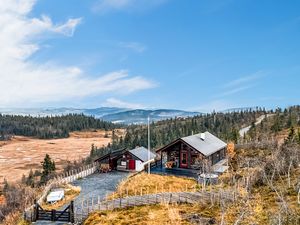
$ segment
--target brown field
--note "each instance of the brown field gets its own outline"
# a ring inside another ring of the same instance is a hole
[[[64,164],[69,161],[79,160],[88,156],[90,152],[91,146],[93,144],[98,147],[101,147],[108,144],[111,140],[111,132],[107,132],[108,137],[105,137],[105,131],[99,130],[95,131],[75,132],[71,133],[69,138],[44,140],[26,137],[18,136],[13,137],[12,140],[4,142],[0,142],[0,186],[5,177],[10,183],[21,179],[23,174],[27,174],[32,169],[41,169],[41,162],[47,152],[55,162],[58,170],[62,169]]]

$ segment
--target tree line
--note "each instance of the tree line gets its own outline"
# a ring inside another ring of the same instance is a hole
[[[9,138],[14,135],[18,135],[34,137],[42,139],[63,138],[69,137],[69,133],[73,131],[79,131],[87,129],[102,129],[109,130],[114,129],[120,127],[120,125],[113,124],[113,123],[97,119],[91,116],[86,116],[82,114],[71,114],[60,116],[33,117],[31,116],[7,115],[0,115],[0,140],[5,140]]]
[[[240,140],[239,130],[243,127],[255,122],[258,117],[270,113],[263,108],[255,108],[257,109],[242,110],[225,113],[216,112],[185,118],[174,118],[153,123],[150,125],[151,141],[151,149],[157,149],[181,137],[187,136],[198,133],[208,131],[225,141],[232,141],[236,143]],[[90,158],[95,158],[113,150],[124,148],[134,148],[138,146],[148,146],[148,129],[146,125],[131,125],[126,128],[126,133],[124,137],[119,137],[113,134],[112,137],[112,143],[105,147],[99,148],[95,148],[95,145],[91,150]]]
[[[266,118],[258,125],[252,124],[251,128],[249,132],[245,137],[246,141],[260,141],[266,139],[274,139],[279,136],[288,134],[289,139],[294,139],[300,143],[300,106],[298,105],[296,106],[292,106],[288,108],[282,109],[283,108],[278,108],[275,110],[270,111],[271,116]]]

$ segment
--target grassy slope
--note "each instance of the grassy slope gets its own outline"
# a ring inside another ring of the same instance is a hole
[[[122,196],[127,196],[127,194],[130,196],[135,195],[156,193],[167,192],[171,191],[171,192],[194,191],[197,183],[194,179],[185,178],[173,176],[164,176],[153,174],[141,173],[131,177],[121,182],[118,186],[116,192],[109,196],[110,199],[115,198]]]
[[[125,225],[129,224],[134,225],[150,225],[173,224],[191,224],[190,218],[199,219],[200,216],[205,222],[209,220],[214,221],[213,217],[216,217],[219,212],[219,208],[210,208],[198,205],[185,204],[177,205],[172,205],[161,204],[157,205],[149,206],[134,207],[130,208],[111,211],[103,211],[94,213],[85,221],[84,225],[99,225],[97,224],[112,225],[121,224]]]

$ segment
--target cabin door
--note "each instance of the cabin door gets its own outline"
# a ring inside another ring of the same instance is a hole
[[[131,159],[129,161],[129,170],[135,170],[135,160]]]
[[[185,151],[181,151],[180,160],[180,167],[183,168],[187,168],[188,166],[187,162],[188,162],[187,152]]]

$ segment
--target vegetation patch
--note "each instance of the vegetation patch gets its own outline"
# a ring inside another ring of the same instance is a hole
[[[107,198],[111,199],[127,196],[151,194],[155,193],[172,192],[194,191],[197,186],[197,182],[194,179],[163,175],[142,173],[132,176],[122,181],[118,186],[116,191]]]
[[[119,209],[111,211],[102,211],[96,212],[90,215],[88,219],[84,223],[84,225],[96,225],[100,224],[109,225],[121,224],[126,225],[126,224],[137,225],[149,225],[172,224],[194,224],[198,221],[215,221],[215,217],[219,214],[219,208],[214,207],[210,208],[206,206],[187,204],[177,204],[173,205],[163,204],[158,205],[144,206],[135,207],[124,209]]]

